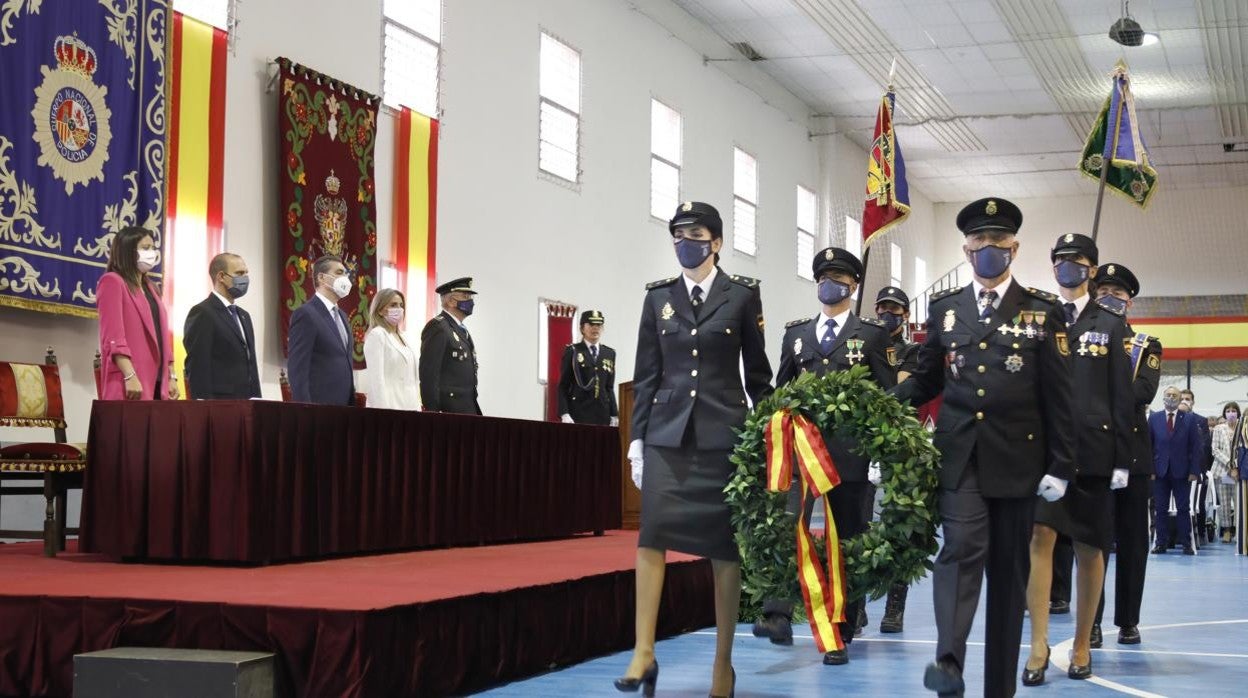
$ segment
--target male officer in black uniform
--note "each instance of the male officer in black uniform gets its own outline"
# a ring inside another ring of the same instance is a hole
[[[462,277],[444,283],[434,290],[440,295],[442,312],[427,323],[422,331],[419,364],[420,393],[424,410],[465,414],[482,414],[478,403],[477,380],[478,363],[474,343],[463,321],[473,311],[475,303],[471,277]]]
[[[1019,248],[1015,235],[1023,219],[1018,207],[1002,198],[989,198],[970,203],[959,214],[956,223],[965,236],[963,250],[974,271],[972,284],[933,295],[929,307],[926,340],[921,347],[917,372],[894,389],[898,398],[917,406],[943,394],[933,442],[942,453],[940,506],[944,541],[933,570],[934,603],[938,632],[936,661],[925,670],[924,686],[944,696],[961,696],[967,640],[978,604],[985,568],[989,582],[985,654],[985,695],[994,698],[1014,695],[1029,565],[1029,547],[1036,493],[1051,501],[1060,498],[1073,474],[1074,428],[1067,337],[1057,296],[1023,286],[1011,278],[1009,267]]]
[[[882,289],[877,295],[875,310],[878,318],[889,329],[892,344],[888,352],[889,363],[895,367],[897,383],[902,382],[916,371],[917,365],[919,344],[907,341],[906,330],[910,317],[910,299],[900,288],[890,286]],[[879,627],[880,633],[899,633],[903,631],[905,606],[908,590],[908,584],[895,584],[890,589],[886,599],[885,612]]]
[[[614,389],[616,357],[615,350],[600,343],[604,322],[603,314],[595,309],[581,313],[580,320],[582,341],[565,347],[561,361],[561,370],[558,385],[558,407],[562,422],[585,424],[618,426],[618,409]]]
[[[1139,644],[1141,639],[1138,627],[1149,547],[1148,509],[1151,498],[1150,480],[1153,473],[1153,453],[1147,418],[1148,409],[1158,390],[1161,372],[1162,346],[1158,338],[1131,330],[1128,323],[1128,351],[1133,378],[1134,409],[1131,434],[1134,462],[1130,468],[1127,486],[1116,490],[1114,495],[1115,561],[1115,624],[1119,627],[1118,640],[1119,644]],[[1129,268],[1119,263],[1109,263],[1101,266],[1096,282],[1096,295],[1100,304],[1127,315],[1140,289],[1139,281]],[[1092,633],[1092,647],[1101,647],[1101,624],[1104,606],[1103,590]]]
[[[857,257],[842,248],[831,247],[816,253],[812,265],[822,312],[816,317],[793,321],[786,325],[776,383],[779,387],[808,372],[818,375],[845,370],[860,364],[867,365],[874,380],[884,388],[892,388],[896,382],[894,367],[888,358],[893,346],[885,324],[873,318],[858,318],[851,311],[854,296],[862,279],[864,269]],[[839,537],[848,538],[865,531],[870,521],[872,490],[868,478],[868,459],[852,451],[854,444],[834,439],[829,432],[824,437],[842,483],[827,493]],[[791,621],[794,599],[769,599],[764,604],[764,618],[755,624],[754,634],[778,644],[792,643]],[[841,634],[847,646],[852,641],[865,600],[860,599],[848,604]],[[824,664],[841,665],[849,662],[847,650],[833,650],[825,653]],[[800,499],[800,487],[790,488],[790,509],[796,512]],[[809,497],[802,515],[809,522],[815,498]]]

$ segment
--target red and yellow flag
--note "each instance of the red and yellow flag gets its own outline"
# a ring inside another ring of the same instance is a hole
[[[392,257],[397,268],[400,289],[404,289],[408,299],[409,313],[424,304],[427,315],[431,317],[436,313],[437,301],[434,291],[436,274],[436,227],[438,120],[402,107],[396,141],[394,225]]]
[[[861,226],[863,241],[862,247],[866,250],[876,237],[904,221],[910,213],[910,209],[904,159],[893,126],[894,94],[890,91],[882,98],[878,112],[869,156],[864,205]]]

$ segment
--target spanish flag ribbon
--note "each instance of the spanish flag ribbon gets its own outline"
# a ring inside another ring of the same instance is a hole
[[[796,528],[799,580],[811,629],[820,652],[845,648],[838,624],[845,622],[846,590],[846,576],[839,538],[831,510],[824,498],[828,563],[826,573],[820,564],[808,521],[800,517]],[[772,492],[788,491],[792,480],[792,455],[795,454],[802,481],[802,512],[805,508],[806,496],[821,496],[840,484],[840,477],[820,432],[813,422],[801,414],[794,414],[786,409],[772,414],[765,432],[768,490]]]

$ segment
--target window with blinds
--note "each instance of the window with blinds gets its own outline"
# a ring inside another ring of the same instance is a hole
[[[437,117],[439,84],[438,72],[441,31],[441,0],[385,0],[383,11],[383,102],[393,108],[405,107],[431,117]]]
[[[651,186],[650,211],[653,216],[666,222],[675,210],[680,200],[680,186],[682,139],[682,117],[680,113],[657,100],[651,99]]]
[[[581,56],[577,50],[542,31],[540,41],[539,60],[539,170],[572,183],[579,183],[579,134],[581,102]]]
[[[855,219],[849,216],[845,216],[845,239],[844,248],[861,260],[862,242],[862,235],[861,224]]]
[[[734,147],[734,186],[733,225],[733,249],[752,256],[757,252],[756,222],[758,193],[758,168],[756,158],[742,149]]]
[[[797,194],[796,269],[798,277],[809,280],[813,280],[811,265],[813,257],[815,253],[817,216],[817,197],[813,191],[798,184],[796,190]]]

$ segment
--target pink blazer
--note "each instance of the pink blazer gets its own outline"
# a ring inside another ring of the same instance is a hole
[[[102,276],[97,286],[97,306],[99,314],[99,329],[102,381],[102,400],[120,400],[125,398],[124,373],[114,364],[113,355],[128,356],[143,387],[142,400],[164,399],[165,395],[153,395],[158,371],[162,374],[162,393],[167,393],[170,382],[170,369],[173,359],[173,342],[166,310],[156,287],[147,281],[157,302],[162,330],[164,355],[158,357],[158,347],[150,305],[142,289],[132,290],[120,275],[114,272],[108,272]]]

